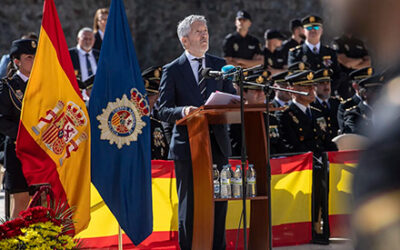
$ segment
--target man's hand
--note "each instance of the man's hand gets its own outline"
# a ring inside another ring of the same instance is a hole
[[[198,108],[194,106],[188,106],[184,108],[184,116],[186,116],[190,114]]]

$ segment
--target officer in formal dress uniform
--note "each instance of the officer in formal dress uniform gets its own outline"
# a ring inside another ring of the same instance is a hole
[[[340,133],[343,133],[344,121],[344,114],[346,110],[357,105],[361,101],[361,97],[359,93],[359,89],[358,82],[364,79],[372,76],[374,72],[372,67],[366,67],[361,69],[353,71],[349,75],[352,81],[352,86],[354,90],[355,94],[352,97],[342,101],[339,106],[337,115],[338,119],[338,123],[340,131]]]
[[[352,35],[353,34],[346,33],[341,36],[335,38],[331,45],[332,49],[336,51],[339,63],[342,71],[348,76],[352,71],[371,66],[371,60],[368,52],[363,42]],[[340,95],[344,98],[348,98],[354,94],[351,84],[351,79],[347,76],[346,81],[347,84],[343,83],[338,91],[339,95]]]
[[[261,44],[257,38],[249,34],[249,30],[252,24],[252,20],[250,14],[243,10],[237,11],[235,23],[236,27],[236,31],[227,35],[224,40],[223,45],[223,56],[227,63],[232,65],[239,66],[246,68],[250,68],[250,67],[263,64],[262,48]]]
[[[375,99],[380,90],[383,85],[384,77],[378,74],[364,79],[359,82],[359,90],[362,100],[356,105],[345,110],[344,115],[344,124],[343,133],[352,133],[366,135],[367,131],[372,131],[374,125],[373,120],[373,110],[372,106]]]
[[[264,36],[265,42],[265,47],[263,52],[264,54],[264,67],[273,74],[275,74],[283,71],[287,62],[285,62],[284,58],[281,52],[277,49],[282,46],[282,42],[284,38],[284,36],[278,30],[268,29],[265,32]]]
[[[341,100],[339,98],[331,96],[331,80],[330,76],[333,72],[329,69],[322,69],[314,72],[315,82],[316,83],[315,92],[316,99],[311,105],[316,108],[322,111],[326,121],[327,125],[326,131],[329,139],[332,139],[338,135],[338,131],[339,129],[337,117],[338,108],[340,104]]]
[[[151,156],[152,160],[167,160],[168,156],[169,145],[165,136],[164,129],[160,120],[157,113],[158,111],[155,106],[157,100],[159,96],[159,88],[162,70],[162,67],[150,67],[142,72],[142,77],[144,81],[147,94],[149,102],[151,113],[150,117],[151,125]]]
[[[245,82],[246,81],[243,86],[245,102],[245,104],[264,104],[266,100],[264,91],[262,87],[252,85],[245,83],[248,82],[252,82],[264,85],[268,83],[271,73],[267,71],[261,71],[245,78]],[[266,128],[266,133],[269,133],[270,139],[270,154],[272,155],[287,152],[286,145],[281,137],[280,138],[278,127],[278,122],[275,113],[270,111],[269,116],[269,128],[270,129]],[[241,124],[231,124],[229,134],[230,134],[232,149],[232,156],[241,156]],[[264,114],[264,119],[267,119],[266,114]]]
[[[292,19],[290,22],[289,28],[292,34],[290,38],[284,41],[281,48],[279,48],[279,50],[282,55],[286,65],[287,63],[289,50],[303,44],[305,38],[303,26],[301,20],[297,19]]]
[[[315,100],[314,83],[314,75],[312,71],[303,71],[288,76],[286,79],[291,84],[291,89],[308,93],[308,95],[292,94],[293,100],[291,104],[284,110],[277,114],[279,125],[279,132],[281,137],[287,142],[290,152],[305,152],[312,151],[314,154],[314,159],[320,159],[323,152],[337,150],[336,146],[329,138],[327,134],[327,123],[323,115],[322,111],[310,105]],[[327,214],[327,191],[326,170],[318,160],[314,162],[313,177],[313,199],[314,203],[313,210],[313,242],[326,244],[329,240],[329,230]],[[323,219],[323,228],[322,225],[322,215],[325,215]]]
[[[274,107],[278,108],[288,106],[291,102],[292,97],[291,97],[290,93],[283,91],[278,90],[274,90],[275,94],[274,98],[271,103],[272,103]],[[286,88],[290,85],[289,84],[285,79],[289,73],[289,71],[285,71],[272,75],[271,79],[273,82],[273,86],[276,87],[282,88]]]
[[[296,62],[306,62],[309,64],[312,71],[316,71],[322,68],[331,68],[333,72],[332,77],[332,89],[335,90],[340,86],[341,71],[337,59],[336,52],[326,46],[321,44],[321,37],[323,33],[323,21],[321,17],[311,15],[302,19],[302,22],[306,39],[303,44],[289,50],[288,65],[290,65]]]
[[[12,65],[7,78],[1,79],[0,86],[0,133],[6,135],[5,158],[5,174],[4,181],[5,189],[9,192],[11,201],[11,218],[17,217],[19,212],[27,208],[29,200],[28,185],[22,171],[21,163],[16,155],[16,140],[19,126],[21,109],[25,90],[31,71],[35,55],[37,44],[37,40],[27,39],[14,40],[11,45],[10,56]]]

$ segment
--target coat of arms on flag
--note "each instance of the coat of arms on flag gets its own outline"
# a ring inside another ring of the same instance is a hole
[[[124,144],[129,145],[131,141],[137,141],[138,134],[142,134],[142,128],[147,124],[142,120],[142,116],[149,116],[149,106],[145,97],[135,88],[131,88],[131,99],[129,100],[126,95],[122,95],[122,99],[117,98],[115,102],[109,102],[106,109],[103,109],[103,113],[95,118],[100,122],[99,128],[101,131],[101,135],[100,139],[105,140],[109,140],[109,144],[116,144],[120,150]]]
[[[87,125],[87,119],[83,111],[78,105],[71,101],[67,103],[65,110],[64,109],[65,106],[63,102],[59,100],[54,108],[46,112],[46,117],[41,117],[37,125],[32,127],[33,132],[38,136],[43,129],[47,124],[47,127],[41,135],[41,139],[50,150],[55,154],[60,155],[66,150],[62,158],[60,158],[60,167],[62,164],[65,159],[70,157],[72,151],[77,151],[80,143],[88,139],[88,136],[86,132],[79,133],[76,127],[83,127]]]

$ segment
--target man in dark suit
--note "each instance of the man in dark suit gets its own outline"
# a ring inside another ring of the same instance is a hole
[[[187,17],[179,23],[177,31],[179,39],[185,51],[179,58],[164,66],[160,87],[159,108],[160,119],[171,124],[188,115],[203,104],[212,92],[219,91],[235,94],[236,92],[230,81],[222,80],[206,79],[201,76],[201,69],[207,67],[219,71],[226,63],[223,59],[207,54],[209,37],[206,21],[203,16],[192,15]],[[179,200],[179,242],[181,249],[191,249],[193,228],[193,179],[190,147],[187,127],[174,125],[169,154],[169,158],[174,160]],[[227,164],[231,152],[228,133],[226,125],[210,125],[210,136],[213,160],[220,170],[223,164]],[[227,202],[216,202],[215,207],[215,217],[213,249],[225,249],[225,221],[227,206]]]
[[[97,68],[97,64],[99,57],[99,50],[93,49],[94,41],[94,35],[92,29],[86,27],[81,29],[78,33],[77,38],[77,46],[73,48],[69,49],[70,54],[74,69],[78,82],[79,87],[84,90],[82,93],[85,101],[89,100],[91,86],[93,83],[93,77],[96,73]]]
[[[332,78],[332,89],[335,90],[340,86],[341,71],[337,59],[336,53],[328,47],[321,44],[321,37],[323,33],[323,21],[321,17],[311,15],[306,17],[302,19],[302,23],[304,28],[304,32],[306,39],[304,43],[294,48],[290,49],[289,53],[288,62],[288,66],[296,62],[302,62],[310,64],[310,70],[316,71],[323,68],[329,68],[333,71]]]

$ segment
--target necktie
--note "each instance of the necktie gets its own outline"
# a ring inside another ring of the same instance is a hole
[[[207,96],[206,86],[206,82],[203,76],[202,77],[203,63],[203,58],[196,58],[193,60],[195,60],[199,63],[198,70],[198,83],[201,95],[204,101],[206,101]]]
[[[329,108],[328,103],[325,101],[323,101],[322,105],[325,110],[328,110]]]
[[[307,108],[306,110],[306,114],[311,120],[312,118],[312,116],[310,108]]]
[[[89,53],[87,53],[85,54],[86,58],[86,63],[88,75],[89,78],[92,74],[93,76],[93,73],[91,65],[89,58]]]
[[[315,45],[313,48],[313,52],[314,54],[318,54],[317,47]]]

